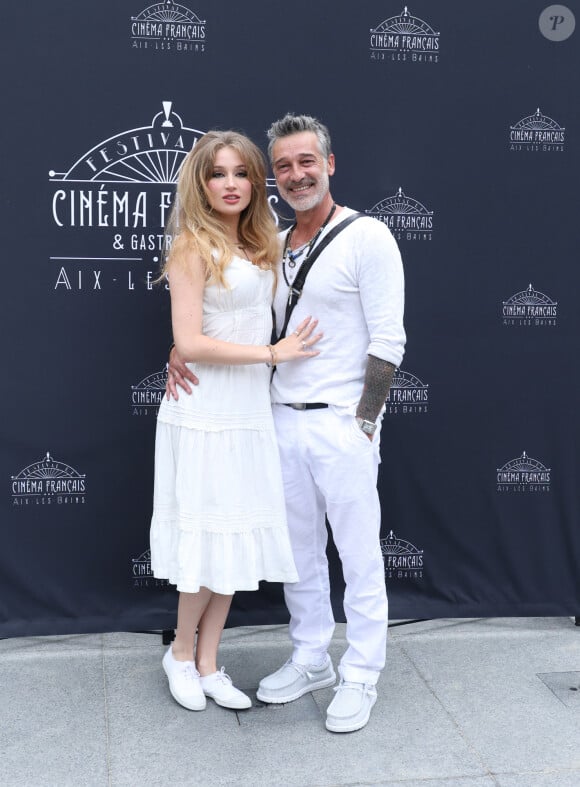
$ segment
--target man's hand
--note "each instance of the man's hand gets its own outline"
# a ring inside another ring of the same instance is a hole
[[[166,386],[166,394],[168,401],[173,397],[177,401],[179,397],[178,392],[178,386],[183,389],[186,393],[191,394],[192,390],[188,382],[198,386],[199,380],[191,371],[181,359],[174,346],[170,352],[168,366],[168,374]]]

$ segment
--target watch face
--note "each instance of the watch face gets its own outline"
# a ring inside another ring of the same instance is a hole
[[[363,432],[367,434],[373,434],[376,428],[376,425],[367,421],[363,421],[361,427]]]

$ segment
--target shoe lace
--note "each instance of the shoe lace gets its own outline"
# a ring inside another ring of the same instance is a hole
[[[200,676],[193,662],[185,662],[181,669],[182,674],[185,679],[192,681],[196,681]]]
[[[310,679],[314,677],[314,673],[311,672],[308,666],[304,665],[298,664],[289,659],[286,663],[286,665],[291,667],[300,675],[306,675]]]
[[[342,690],[354,690],[358,691],[363,695],[367,694],[371,694],[375,692],[375,688],[373,684],[368,684],[341,680],[338,686],[334,687],[334,692],[338,692]]]
[[[222,666],[220,670],[215,674],[215,679],[224,684],[232,684],[232,680],[229,675],[225,671],[225,667]]]

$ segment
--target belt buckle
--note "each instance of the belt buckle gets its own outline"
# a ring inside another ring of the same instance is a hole
[[[307,409],[305,403],[290,403],[291,408],[302,411]]]

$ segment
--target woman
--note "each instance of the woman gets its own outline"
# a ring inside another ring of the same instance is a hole
[[[319,353],[312,349],[322,334],[313,334],[317,322],[306,319],[295,333],[271,346],[271,304],[275,279],[274,265],[279,252],[276,229],[266,197],[264,160],[257,146],[236,132],[209,132],[196,143],[181,167],[175,204],[167,232],[175,237],[164,271],[169,280],[173,334],[177,351],[201,380],[191,396],[161,403],[156,436],[154,506],[151,528],[152,569],[156,577],[168,578],[179,590],[176,638],[162,660],[173,698],[189,710],[203,710],[207,695],[223,706],[238,709],[250,707],[251,702],[217,666],[217,648],[235,590],[257,590],[259,579],[289,583],[297,580],[286,526],[280,469],[269,398],[271,367],[277,363],[307,359]]]

